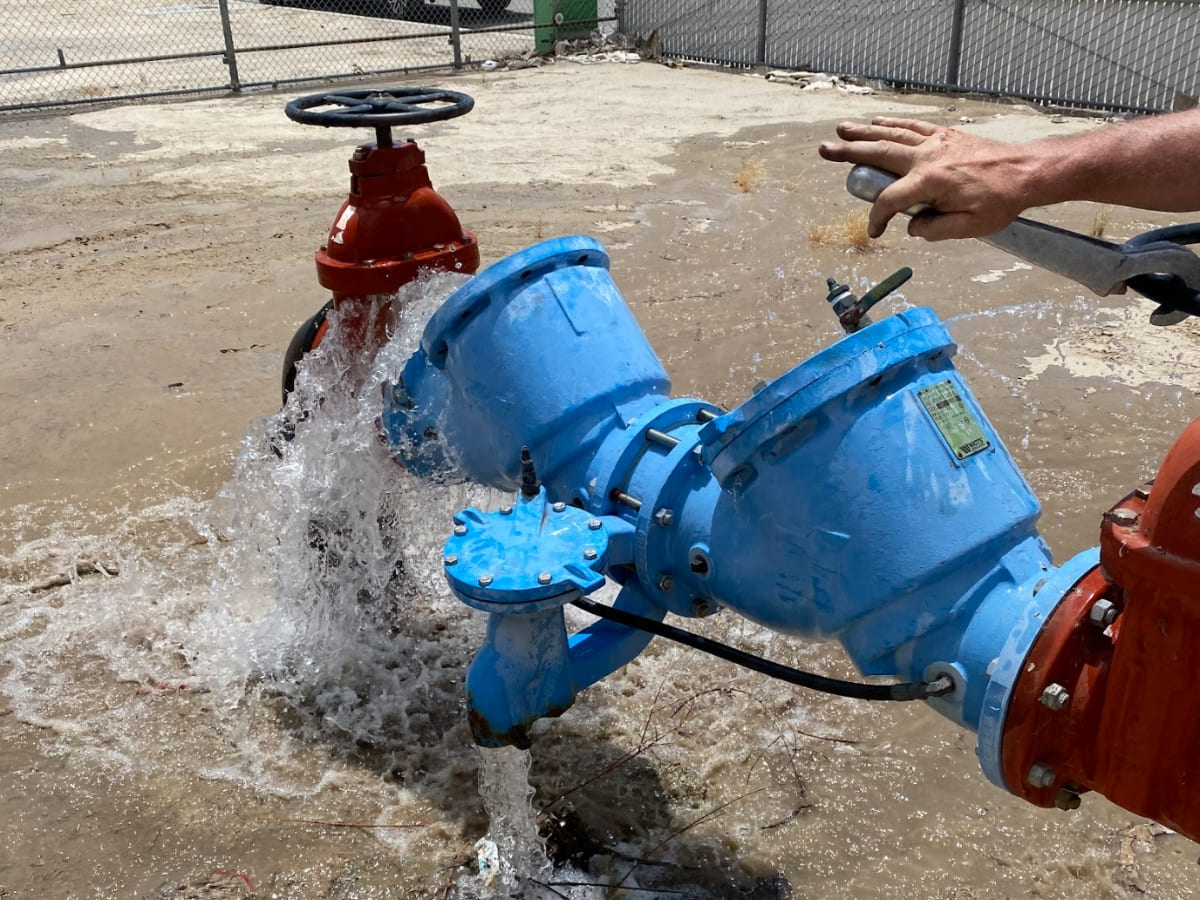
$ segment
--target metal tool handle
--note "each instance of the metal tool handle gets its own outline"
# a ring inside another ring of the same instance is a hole
[[[853,167],[847,177],[846,186],[849,193],[856,198],[873,203],[882,191],[898,179],[896,175],[873,167],[859,165]],[[921,203],[902,211],[907,215],[917,215],[937,212],[930,204]]]
[[[1172,324],[1186,315],[1200,315],[1200,259],[1176,238],[1174,243],[1161,240],[1141,241],[1137,238],[1120,245],[1024,218],[1017,218],[1004,229],[979,239],[1027,262],[1080,283],[1101,296],[1124,293],[1127,286],[1163,305],[1151,320],[1158,324]],[[893,173],[862,165],[852,168],[846,180],[847,191],[857,198],[873,202],[885,188],[898,179]],[[937,215],[938,211],[926,203],[903,210],[906,215]],[[1200,240],[1200,232],[1191,227],[1188,232],[1189,241]]]

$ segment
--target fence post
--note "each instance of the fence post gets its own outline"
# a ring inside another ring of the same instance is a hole
[[[235,93],[240,92],[240,84],[236,59],[236,54],[232,31],[228,4],[228,0],[218,0],[225,46],[224,60],[228,66],[230,81],[230,90]]]
[[[966,0],[954,0],[952,16],[950,41],[948,55],[946,82],[948,86],[956,87],[959,85],[962,37],[964,24],[964,16]]]
[[[762,66],[766,65],[767,20],[768,0],[759,0],[759,4],[758,41],[756,51],[756,65]]]
[[[453,66],[456,70],[462,67],[460,16],[458,0],[450,0],[450,23],[451,29],[450,42],[453,48]]]

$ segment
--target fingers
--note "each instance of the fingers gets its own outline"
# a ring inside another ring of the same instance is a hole
[[[978,229],[973,216],[967,213],[947,213],[945,214],[923,214],[912,217],[908,225],[908,235],[930,241],[938,241],[975,236]]]
[[[896,215],[928,201],[918,179],[914,176],[900,178],[880,192],[872,206],[868,222],[868,232],[873,239],[881,236],[892,218]]]
[[[942,127],[926,121],[892,117],[880,116],[872,119],[872,124],[875,125],[905,130],[926,137],[934,135]]]
[[[918,146],[931,136],[923,131],[892,124],[904,120],[883,120],[875,119],[871,123],[849,122],[840,123],[836,129],[838,136],[848,141],[889,141],[908,146]]]
[[[870,141],[826,141],[819,144],[818,151],[823,158],[833,161],[869,165],[897,175],[904,175],[911,169],[913,158],[911,147],[884,140],[872,140]]]

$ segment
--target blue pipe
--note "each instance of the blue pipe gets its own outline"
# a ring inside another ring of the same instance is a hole
[[[919,681],[949,675],[956,689],[931,703],[945,715],[995,742],[1008,696],[992,677],[1019,665],[1037,632],[1024,611],[1052,609],[1078,575],[1078,561],[1059,572],[1036,529],[1039,504],[952,362],[955,345],[931,309],[912,309],[878,321],[805,360],[728,413],[699,399],[670,399],[668,378],[608,273],[608,256],[590,237],[571,237],[540,243],[496,264],[460,288],[429,321],[418,350],[394,384],[385,385],[384,430],[397,458],[416,469],[515,489],[521,446],[528,446],[543,482],[542,493],[513,512],[464,510],[446,547],[450,585],[465,602],[491,614],[488,638],[467,679],[474,733],[484,743],[524,742],[533,719],[562,712],[580,690],[632,659],[649,640],[611,622],[573,637],[566,634],[560,607],[612,579],[623,585],[620,603],[654,617],[708,615],[723,606],[782,633],[839,639],[863,673]],[[982,759],[998,758],[998,745],[980,750]]]

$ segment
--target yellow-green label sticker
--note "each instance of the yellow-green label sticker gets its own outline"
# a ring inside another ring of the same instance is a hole
[[[960,460],[988,448],[990,443],[985,436],[978,421],[961,397],[951,381],[947,380],[919,391],[918,396],[949,448]]]

